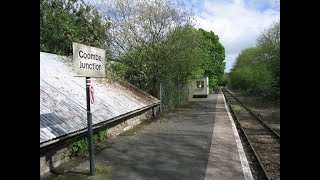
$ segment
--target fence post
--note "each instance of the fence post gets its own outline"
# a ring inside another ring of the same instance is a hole
[[[162,84],[160,83],[159,93],[160,103],[160,114],[162,111],[162,102],[163,104],[162,99]]]
[[[178,87],[178,100],[179,106],[181,103],[181,99],[180,101],[181,95],[181,85],[179,82]]]

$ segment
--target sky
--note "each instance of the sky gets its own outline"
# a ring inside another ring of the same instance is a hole
[[[192,8],[196,21],[195,23],[197,28],[202,28],[208,31],[212,31],[219,36],[219,42],[225,47],[226,53],[226,67],[225,72],[229,72],[242,49],[256,46],[256,40],[272,23],[280,19],[280,0],[183,0],[183,2],[187,8]]]
[[[226,67],[225,72],[229,72],[241,50],[255,46],[258,36],[262,34],[266,29],[272,25],[272,23],[280,19],[280,0],[180,0],[186,8],[191,10],[195,18],[195,24],[196,28],[201,28],[209,31],[213,31],[219,38],[220,43],[225,47],[226,55]],[[97,3],[98,0],[86,0],[84,1]]]

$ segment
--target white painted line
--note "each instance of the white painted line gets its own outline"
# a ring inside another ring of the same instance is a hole
[[[239,154],[242,167],[244,175],[245,180],[253,180],[253,178],[248,162],[242,145],[241,142],[239,135],[236,128],[235,124],[228,107],[226,101],[224,94],[222,93],[223,98],[225,107],[227,111],[227,113],[231,122],[232,128],[235,138]]]

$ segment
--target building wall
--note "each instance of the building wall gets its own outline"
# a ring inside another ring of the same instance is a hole
[[[192,91],[193,93],[191,94],[196,95],[208,95],[209,93],[209,84],[208,77],[206,77],[202,78],[196,79],[192,81]],[[204,81],[204,88],[197,88],[197,84],[195,83],[198,81]]]
[[[107,129],[108,140],[113,139],[118,135],[128,130],[141,123],[142,121],[150,119],[155,115],[156,117],[159,112],[159,105],[156,106],[146,110],[141,111],[131,115],[118,120],[112,123],[106,125],[108,129],[108,131]],[[62,143],[51,149],[41,154],[40,155],[40,176],[45,176],[51,169],[51,171],[63,163],[67,162],[69,159],[69,155],[70,153],[68,149],[68,145],[72,143],[74,141],[79,140],[75,138],[73,141],[70,141],[66,143]]]

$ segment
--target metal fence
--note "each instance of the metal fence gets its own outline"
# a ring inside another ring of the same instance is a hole
[[[185,104],[187,102],[190,95],[190,88],[188,84],[174,84],[169,83],[165,84],[161,84],[160,86],[161,102],[161,107],[164,112],[172,110],[179,105]]]

